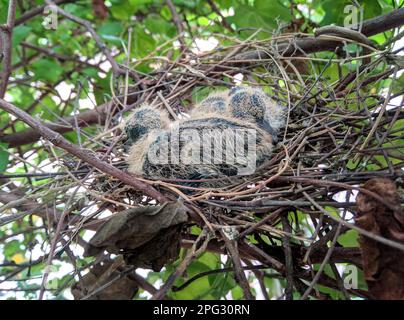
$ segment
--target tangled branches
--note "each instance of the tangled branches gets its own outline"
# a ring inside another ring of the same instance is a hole
[[[226,37],[228,45],[212,52],[196,54],[187,48],[181,32],[180,36],[182,53],[172,61],[169,52],[174,39],[158,49],[168,53],[164,57],[154,53],[130,65],[113,65],[117,76],[126,75],[125,81],[117,81],[110,102],[74,117],[63,119],[60,124],[45,125],[11,104],[0,99],[0,106],[32,127],[32,131],[15,133],[1,138],[16,148],[41,136],[47,140],[38,147],[48,149],[51,162],[58,170],[52,173],[5,175],[0,199],[5,205],[1,211],[13,208],[19,212],[0,218],[1,224],[9,224],[33,213],[45,221],[38,229],[49,229],[49,251],[43,257],[25,264],[4,263],[9,269],[2,275],[6,280],[25,269],[46,261],[45,275],[53,259],[65,258],[75,269],[60,291],[71,285],[75,277],[81,280],[81,273],[91,267],[98,268],[104,261],[103,278],[80,298],[92,298],[108,287],[112,293],[120,290],[113,285],[125,286],[126,276],[136,291],[140,287],[157,299],[180,291],[204,276],[232,272],[246,299],[253,299],[256,295],[251,287],[251,278],[257,279],[264,297],[269,298],[264,279],[276,278],[285,280],[283,298],[292,299],[295,291],[303,300],[310,296],[322,299],[330,298],[326,292],[318,290],[317,285],[339,290],[343,296],[371,297],[364,288],[346,288],[336,266],[339,262],[363,268],[359,246],[346,246],[340,241],[342,236],[352,230],[388,247],[403,250],[403,243],[368,231],[354,224],[355,196],[358,191],[392,210],[399,210],[375,192],[359,187],[368,180],[377,177],[389,178],[401,186],[403,162],[402,90],[397,79],[401,66],[391,48],[378,48],[365,36],[375,32],[367,23],[364,33],[348,31],[342,28],[326,28],[318,31],[316,35],[284,34],[261,40],[251,37],[244,41]],[[125,139],[121,124],[123,117],[145,102],[169,113],[174,120],[191,110],[191,105],[213,89],[233,87],[240,78],[244,85],[261,88],[286,110],[287,120],[270,160],[253,174],[216,188],[188,186],[188,180],[172,178],[156,180],[132,176],[127,173]],[[82,237],[86,230],[98,230],[101,224],[122,210],[156,205],[181,199],[187,209],[188,221],[182,225],[178,241],[183,249],[182,257],[170,266],[172,271],[162,287],[158,290],[118,256],[114,262],[109,253],[102,251],[93,259],[85,260],[71,249],[74,244],[86,248],[89,243]],[[184,275],[189,265],[205,252],[225,255],[229,266],[205,272],[186,280]],[[81,146],[72,144],[59,134],[71,130],[80,135],[80,127],[100,123],[96,136],[89,137]],[[26,189],[11,182],[13,177],[34,178],[52,178],[41,184],[32,184]],[[136,71],[141,65],[155,65],[151,73],[140,75]],[[387,83],[387,90],[381,94],[371,88]],[[316,48],[330,50],[327,54],[312,54]],[[46,290],[45,280],[40,288],[42,293]],[[34,232],[33,226],[21,233]],[[108,52],[108,61],[114,58]],[[310,42],[313,49],[306,50]]]

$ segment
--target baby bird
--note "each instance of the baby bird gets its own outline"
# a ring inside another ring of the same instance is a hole
[[[129,165],[129,172],[139,175],[158,179],[165,178],[172,178],[190,180],[195,180],[195,187],[200,184],[199,179],[232,177],[247,172],[244,168],[254,168],[262,165],[270,158],[279,129],[283,123],[283,116],[281,107],[275,104],[262,90],[248,87],[237,87],[230,90],[212,93],[191,111],[191,118],[181,119],[169,125],[168,116],[164,113],[149,106],[143,106],[135,111],[128,120],[125,128],[131,147],[127,161]],[[236,134],[245,134],[254,132],[253,141],[245,135],[240,136],[236,139]],[[224,179],[216,182],[215,186],[220,186],[226,184],[228,180]]]
[[[168,125],[168,119],[167,115],[152,107],[147,105],[144,105],[137,109],[136,109],[128,119],[125,125],[125,131],[127,135],[128,139],[128,144],[131,145],[137,142],[142,138],[147,136],[152,130],[161,129],[165,129]]]
[[[276,104],[260,89],[248,87],[234,87],[229,92],[229,112],[233,117],[255,123],[260,127],[272,135],[273,140],[277,143],[277,134],[279,129],[283,124],[283,116],[281,107]]]
[[[226,111],[227,109],[229,97],[227,89],[226,91],[218,92],[211,94],[194,107],[190,114],[193,116],[211,113],[219,115]]]

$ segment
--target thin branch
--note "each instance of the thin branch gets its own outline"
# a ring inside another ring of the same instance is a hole
[[[46,4],[39,6],[23,13],[20,17],[15,20],[15,26],[17,26],[23,24],[34,17],[38,15],[43,13],[45,8],[46,8],[47,4]],[[61,5],[62,4],[74,2],[74,0],[54,0],[56,1],[52,1],[57,5]]]
[[[3,43],[3,54],[4,66],[1,79],[0,88],[0,98],[4,98],[12,68],[11,64],[12,60],[12,33],[14,26],[15,20],[15,16],[17,1],[15,0],[10,0],[9,4],[8,13],[7,24],[4,26],[0,26],[0,31],[3,35],[3,37],[0,36],[0,39]]]
[[[251,294],[251,289],[249,285],[248,280],[244,272],[241,264],[241,260],[237,248],[237,242],[230,240],[224,232],[223,230],[219,230],[225,243],[228,254],[232,260],[234,269],[235,279],[238,283],[243,291],[244,297],[247,300],[253,300],[255,299],[252,293]]]
[[[52,131],[59,133],[64,133],[72,131],[74,128],[75,123],[77,120],[77,126],[81,127],[85,127],[96,124],[104,124],[107,119],[117,112],[119,112],[119,108],[112,102],[107,102],[91,110],[85,111],[75,116],[64,118],[63,121],[51,124],[43,124]],[[18,132],[0,137],[1,141],[8,143],[9,147],[14,147],[38,141],[41,135],[36,129],[28,129]]]
[[[160,202],[166,202],[167,198],[151,186],[124,172],[107,163],[100,160],[92,153],[86,150],[82,149],[71,143],[58,133],[43,125],[24,111],[9,103],[2,99],[0,99],[0,107],[4,110],[12,114],[26,123],[37,131],[42,136],[56,146],[65,150],[69,153],[76,156],[86,162],[103,172],[108,174],[133,187],[137,190],[141,191]]]
[[[219,16],[220,16],[222,25],[227,29],[232,32],[234,32],[233,28],[231,26],[227,21],[225,17],[223,15],[220,10],[217,6],[215,2],[212,0],[207,0],[207,1],[214,12]]]
[[[234,268],[232,267],[228,267],[226,268],[209,270],[204,272],[199,273],[189,279],[179,286],[173,286],[172,289],[173,292],[177,292],[183,290],[195,281],[203,277],[214,274],[225,273],[234,272]],[[264,265],[252,265],[250,266],[244,266],[243,265],[242,270],[256,270],[267,269],[268,267]],[[274,274],[273,276],[274,278],[278,277],[282,277],[278,274]]]
[[[110,50],[101,39],[94,29],[89,21],[80,18],[62,9],[56,5],[54,1],[50,0],[45,0],[48,5],[51,5],[58,9],[56,11],[68,19],[86,28],[88,32],[89,32],[96,43],[111,65],[113,71],[116,76],[125,75],[127,71],[123,68],[121,68],[114,58]],[[129,73],[136,81],[139,81],[139,76],[134,70],[130,70]]]
[[[208,244],[211,238],[209,232],[204,228],[192,246],[191,250],[187,253],[186,257],[182,260],[180,264],[169,277],[162,287],[153,295],[152,300],[159,300],[163,299],[168,291],[174,284],[175,280],[183,274],[188,266],[194,259],[205,251]]]
[[[339,41],[327,40],[311,36],[309,37],[299,38],[290,43],[283,43],[277,46],[277,50],[283,57],[298,55],[324,51],[333,51],[342,43]],[[368,37],[384,32],[388,30],[402,26],[404,23],[404,8],[401,8],[375,18],[364,21],[361,33]],[[268,58],[268,52],[265,50],[255,50],[236,56],[235,59],[247,60],[264,59]],[[357,29],[354,25],[353,29]]]
[[[167,5],[171,13],[173,21],[177,29],[179,36],[179,38],[178,39],[181,45],[181,51],[184,52],[186,48],[186,46],[184,38],[184,28],[181,20],[176,10],[175,6],[171,0],[166,0]]]
[[[294,273],[292,253],[290,241],[290,238],[286,233],[282,240],[285,254],[285,267],[286,277],[285,300],[293,300],[293,288],[294,284],[293,277]],[[292,234],[292,229],[289,223],[287,213],[282,216],[282,220],[283,230],[289,234]]]

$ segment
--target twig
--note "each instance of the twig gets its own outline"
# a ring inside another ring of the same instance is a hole
[[[43,5],[41,5],[30,10],[25,12],[20,17],[16,19],[15,23],[15,27],[16,26],[20,25],[26,22],[32,18],[44,12],[44,8],[45,9],[47,5],[45,4]],[[57,5],[59,5],[67,3],[74,2],[74,0],[54,0],[53,2]]]
[[[335,26],[326,26],[316,29],[315,34],[316,37],[323,35],[330,34],[334,34],[341,37],[345,37],[358,42],[358,43],[362,43],[367,45],[371,47],[375,47],[375,44],[366,37],[365,35],[358,31],[351,29],[343,27]]]
[[[157,94],[160,99],[163,103],[166,108],[173,118],[174,120],[178,120],[178,116],[175,113],[171,107],[168,103],[166,99],[163,96],[161,92],[162,91],[157,91]]]
[[[150,196],[156,199],[160,202],[166,202],[167,198],[160,193],[151,186],[145,183],[105,162],[101,161],[91,153],[74,145],[61,136],[60,134],[43,125],[24,111],[7,102],[0,98],[0,107],[4,110],[14,115],[36,130],[46,139],[56,146],[61,148],[83,160],[103,172],[109,174],[127,184],[132,186]]]
[[[293,288],[294,284],[293,277],[294,273],[292,253],[290,241],[290,237],[287,235],[285,235],[282,240],[285,254],[285,267],[286,277],[285,300],[293,300]],[[286,232],[290,234],[292,233],[292,229],[289,223],[288,219],[287,214],[281,217],[283,229]]]
[[[282,56],[290,56],[299,55],[303,53],[307,54],[316,52],[327,51],[333,51],[336,47],[340,45],[340,42],[329,40],[325,40],[314,37],[306,37],[301,39],[297,39],[291,43],[283,44],[278,45],[277,50]],[[404,22],[404,8],[401,8],[375,18],[364,21],[361,33],[368,37],[388,30],[402,26]],[[269,57],[264,50],[256,50],[243,54],[235,58],[239,58],[247,60],[261,59]],[[352,28],[357,30],[357,25]]]
[[[162,287],[153,295],[152,300],[159,300],[163,299],[167,292],[173,285],[175,280],[183,274],[188,266],[192,261],[194,259],[206,250],[206,248],[211,238],[209,231],[204,228],[194,243],[191,249],[187,254],[180,264],[175,270],[169,277]]]
[[[223,15],[220,10],[214,2],[213,0],[207,0],[207,1],[214,12],[221,18],[221,22],[225,28],[229,30],[230,32],[234,32],[233,28],[231,26],[227,21],[226,19]]]
[[[3,61],[4,65],[3,72],[1,77],[0,92],[0,98],[4,98],[12,68],[11,69],[12,55],[12,36],[15,20],[15,14],[17,2],[16,0],[10,0],[8,9],[8,13],[7,24],[4,26],[0,26],[0,31],[3,35],[2,38],[0,34],[0,40],[3,44],[3,56],[4,54]]]
[[[59,13],[68,19],[86,28],[91,35],[94,40],[107,59],[110,64],[115,75],[118,76],[127,73],[124,69],[120,67],[113,57],[108,47],[104,43],[95,31],[90,22],[86,20],[80,18],[62,9],[56,5],[54,1],[50,0],[45,0],[48,5],[52,5],[56,8],[58,13]],[[137,75],[134,71],[130,71],[130,75],[134,76],[135,80],[139,80]]]
[[[80,187],[76,187],[73,192],[70,196],[65,206],[57,225],[51,245],[49,253],[43,275],[40,292],[39,295],[39,300],[42,300],[45,290],[45,288],[47,281],[49,275],[50,269],[56,248],[64,222],[65,217],[67,216],[71,209],[70,207],[73,200],[79,188]]]
[[[315,276],[309,286],[304,293],[301,298],[301,300],[305,300],[308,297],[312,290],[315,284],[317,283],[321,276],[323,271],[331,256],[335,246],[337,240],[340,234],[341,226],[343,225],[339,224],[338,224],[337,228],[337,232],[335,234],[330,247]]]
[[[166,0],[167,5],[171,13],[173,21],[177,29],[179,37],[178,39],[181,45],[181,50],[183,53],[186,49],[187,48],[186,45],[184,38],[184,28],[180,18],[176,10],[175,6],[171,0]]]
[[[227,251],[232,260],[234,269],[235,277],[236,280],[239,284],[243,292],[245,300],[254,300],[254,297],[251,292],[251,289],[245,274],[242,268],[240,257],[236,247],[237,242],[232,243],[232,242],[226,235],[222,229],[220,232],[224,241]]]
[[[186,281],[182,284],[179,286],[173,286],[172,289],[173,292],[177,292],[183,290],[195,281],[201,278],[209,275],[221,273],[234,272],[234,268],[232,267],[226,267],[228,268],[216,269],[215,269],[199,273]],[[242,266],[243,271],[244,270],[259,270],[268,268],[267,266],[263,265],[252,265],[250,266]],[[274,274],[273,277],[280,277],[280,275],[278,275]]]

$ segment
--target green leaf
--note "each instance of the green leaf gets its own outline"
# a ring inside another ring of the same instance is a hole
[[[344,20],[345,19],[347,15],[344,11],[345,6],[348,4],[352,5],[352,3],[347,3],[350,1],[340,0],[326,0],[322,2],[322,7],[325,12],[325,16],[321,22],[322,27],[324,25],[335,24],[342,25]]]
[[[118,37],[121,33],[123,28],[122,23],[118,22],[106,22],[97,29],[97,33],[101,36],[114,36]]]
[[[118,45],[122,44],[122,39],[119,37],[114,36],[110,35],[102,35],[102,38],[107,41],[112,43]]]
[[[400,92],[404,87],[404,73],[402,74],[401,74],[399,78],[394,81],[393,80],[392,87],[393,85],[392,92],[394,94]]]
[[[18,45],[24,40],[25,40],[27,36],[28,36],[32,29],[31,27],[23,25],[22,25],[15,27],[13,30],[13,45],[14,47]]]
[[[89,6],[79,4],[69,3],[64,6],[65,11],[67,11],[76,16],[83,18],[88,18],[92,17],[92,8]]]
[[[188,8],[192,9],[196,7],[199,1],[197,0],[174,0],[173,3],[176,6],[188,7]]]
[[[227,19],[230,23],[234,23],[238,28],[259,28],[270,29],[275,26],[275,22],[268,19],[266,22],[259,13],[253,8],[249,6],[245,5],[241,5],[235,8],[235,14]]]
[[[209,253],[205,253],[201,255],[198,260],[199,262],[203,263],[209,267],[209,269],[214,269],[219,267],[220,265],[220,259],[218,255],[217,254]]]
[[[63,71],[60,65],[56,61],[47,59],[40,59],[42,60],[35,61],[32,65],[35,75],[35,80],[48,81],[52,83],[56,82],[60,77]]]
[[[140,8],[144,7],[145,5],[153,3],[153,0],[129,0],[130,5],[136,9],[136,11]]]
[[[112,15],[113,17],[119,20],[129,20],[137,10],[134,4],[132,4],[132,1],[128,1],[116,0],[114,1],[110,1],[114,4],[109,8]]]
[[[13,240],[6,243],[5,242],[3,253],[5,257],[9,260],[10,260],[13,255],[17,253],[22,252],[21,248],[21,244],[20,241],[14,240]]]
[[[233,277],[233,273],[220,273],[216,274],[213,274],[208,276],[209,282],[212,288],[211,293],[214,297],[214,298],[218,300],[219,299],[225,297],[230,290],[236,287],[236,283]]]
[[[74,144],[77,144],[78,142],[78,134],[75,132],[68,132],[63,134],[64,138],[65,138],[69,141]]]
[[[350,230],[339,236],[338,240],[338,243],[345,247],[358,247],[358,232],[354,230]]]
[[[386,13],[387,13],[394,9],[393,4],[392,6],[392,1],[386,0],[378,0],[378,2],[382,10],[383,14]]]
[[[0,115],[0,127],[2,127],[9,123],[10,118],[9,114],[5,112],[1,112]]]
[[[268,31],[278,28],[278,22],[289,22],[291,18],[289,10],[278,1],[256,0],[253,6],[242,4],[234,8],[235,15],[227,18],[228,22],[235,24],[239,28],[248,28],[261,29]],[[245,37],[249,36],[253,31],[243,31],[241,35]],[[259,34],[259,37],[268,37],[267,33]]]
[[[145,33],[143,28],[139,27],[136,27],[133,33],[133,53],[134,51],[136,57],[142,57],[146,55],[152,51],[155,47],[155,42],[153,38],[149,35]]]
[[[233,1],[231,0],[215,0],[215,3],[221,8],[226,8],[226,9],[231,7],[233,5]]]
[[[47,120],[56,121],[57,117],[54,115],[58,113],[58,106],[52,98],[48,96],[49,97],[45,97],[42,101],[43,105],[43,106],[38,105],[35,109],[35,114],[39,113],[42,119]],[[42,107],[45,106],[47,107]]]
[[[95,78],[98,77],[98,71],[94,68],[85,68],[85,70],[84,68],[82,72],[85,76],[86,75],[91,78]]]
[[[9,162],[9,154],[7,150],[8,146],[8,144],[0,142],[0,172],[5,172],[6,169]]]
[[[256,0],[255,3],[255,7],[257,12],[263,17],[267,18],[270,21],[266,21],[266,23],[270,23],[268,22],[277,19],[279,19],[285,22],[289,22],[291,19],[290,10],[284,6],[278,1],[274,0],[273,1],[261,0]]]
[[[321,25],[327,25],[332,24],[343,25],[344,21],[350,14],[352,15],[355,13],[350,11],[346,13],[345,6],[353,6],[352,1],[348,0],[327,0],[322,2],[322,7],[325,12],[324,18],[321,22]],[[379,4],[376,0],[363,0],[359,2],[363,11],[363,18],[364,20],[376,17],[376,16],[380,15],[382,10]],[[358,8],[356,18],[359,23],[361,19],[360,11]]]
[[[8,5],[8,1],[3,0],[1,1],[0,2],[0,24],[3,24],[6,20],[7,22]]]
[[[129,11],[125,9],[127,8],[121,7],[113,7],[111,8],[111,12],[113,16],[113,17],[119,20],[128,20],[132,15],[132,10]]]
[[[232,294],[232,298],[235,300],[241,300],[243,297],[243,293],[242,289],[238,286],[237,285],[234,289],[233,288],[231,292]]]
[[[361,4],[364,9],[363,15],[364,15],[364,20],[373,18],[382,14],[382,9],[378,1],[372,0],[365,0],[361,2]]]
[[[155,14],[150,14],[145,20],[144,22],[147,29],[153,34],[164,34],[168,36],[168,37],[172,37],[176,34],[176,30],[173,24],[168,22],[159,15]]]

